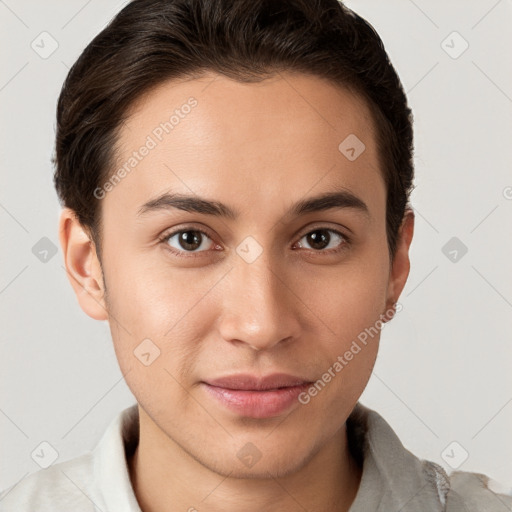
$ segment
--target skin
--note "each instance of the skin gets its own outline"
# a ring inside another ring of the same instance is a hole
[[[201,380],[239,373],[262,375],[283,371],[316,382],[360,334],[396,303],[407,279],[414,220],[410,210],[405,215],[393,261],[388,254],[385,220],[386,191],[377,151],[373,121],[365,102],[356,95],[315,76],[286,72],[259,83],[243,84],[209,72],[200,78],[163,83],[135,103],[120,133],[117,164],[122,165],[153,130],[193,95],[199,104],[101,201],[103,243],[101,266],[93,243],[70,209],[63,209],[60,221],[60,238],[68,274],[82,309],[95,320],[108,320],[120,368],[140,407],[140,441],[134,458],[129,461],[132,483],[143,512],[185,511],[348,510],[355,497],[362,472],[348,450],[345,422],[368,382],[378,351],[379,336],[374,337],[306,406],[296,402],[286,413],[263,419],[245,417],[225,408],[204,391]],[[232,219],[174,209],[161,209],[138,215],[141,206],[165,192],[192,194],[223,203],[240,213]],[[367,213],[355,208],[334,208],[298,216],[287,213],[293,203],[319,194],[341,190],[353,194],[367,205]],[[187,252],[176,235],[167,241],[158,238],[179,230],[207,230],[200,248]],[[356,134],[367,148],[355,161],[349,161],[337,148],[349,134]],[[147,367],[134,356],[134,350],[147,337],[160,349],[160,356]],[[235,250],[250,235],[259,243],[263,253],[249,264]],[[262,453],[260,461],[248,468],[236,454],[249,441]],[[307,235],[319,229],[331,237],[327,247],[316,247]]]

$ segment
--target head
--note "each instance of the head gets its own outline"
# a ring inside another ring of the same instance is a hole
[[[407,204],[412,185],[412,117],[403,90],[380,39],[371,26],[336,0],[236,0],[134,0],[91,42],[69,72],[58,103],[55,184],[64,209],[59,226],[67,270],[82,309],[92,318],[109,321],[119,365],[148,422],[204,465],[226,475],[283,475],[298,468],[338,432],[367,384],[377,355],[379,335],[375,328],[390,319],[409,272],[408,251],[413,232],[413,215]],[[227,409],[209,394],[204,383],[219,377],[242,373],[265,375],[277,372],[291,374],[318,385],[284,412],[259,417]],[[263,455],[254,467],[246,467],[235,455],[250,441]]]

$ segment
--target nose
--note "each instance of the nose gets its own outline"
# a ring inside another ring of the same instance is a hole
[[[257,260],[251,263],[247,263],[241,259],[237,261],[227,277],[226,287],[223,294],[222,310],[219,322],[220,334],[224,340],[234,343],[245,344],[255,350],[267,350],[277,345],[297,338],[300,330],[300,309],[301,303],[292,289],[286,272],[274,263],[266,256],[264,251]]]

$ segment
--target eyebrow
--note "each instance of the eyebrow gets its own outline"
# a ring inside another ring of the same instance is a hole
[[[235,220],[240,216],[240,212],[220,202],[207,199],[194,195],[164,193],[160,196],[147,202],[139,209],[138,216],[161,210],[176,209]],[[290,208],[286,214],[288,216],[299,216],[314,212],[319,212],[334,209],[353,209],[369,217],[369,210],[366,204],[359,198],[350,192],[346,191],[337,191],[335,192],[329,192],[305,199],[299,201]]]

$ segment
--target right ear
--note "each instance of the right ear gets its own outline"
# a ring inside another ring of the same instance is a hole
[[[102,271],[99,260],[97,256],[95,244],[78,220],[74,211],[68,208],[64,208],[60,215],[59,226],[59,238],[64,257],[66,272],[82,309],[87,315],[97,320],[108,320],[108,314],[104,297],[104,285]]]

